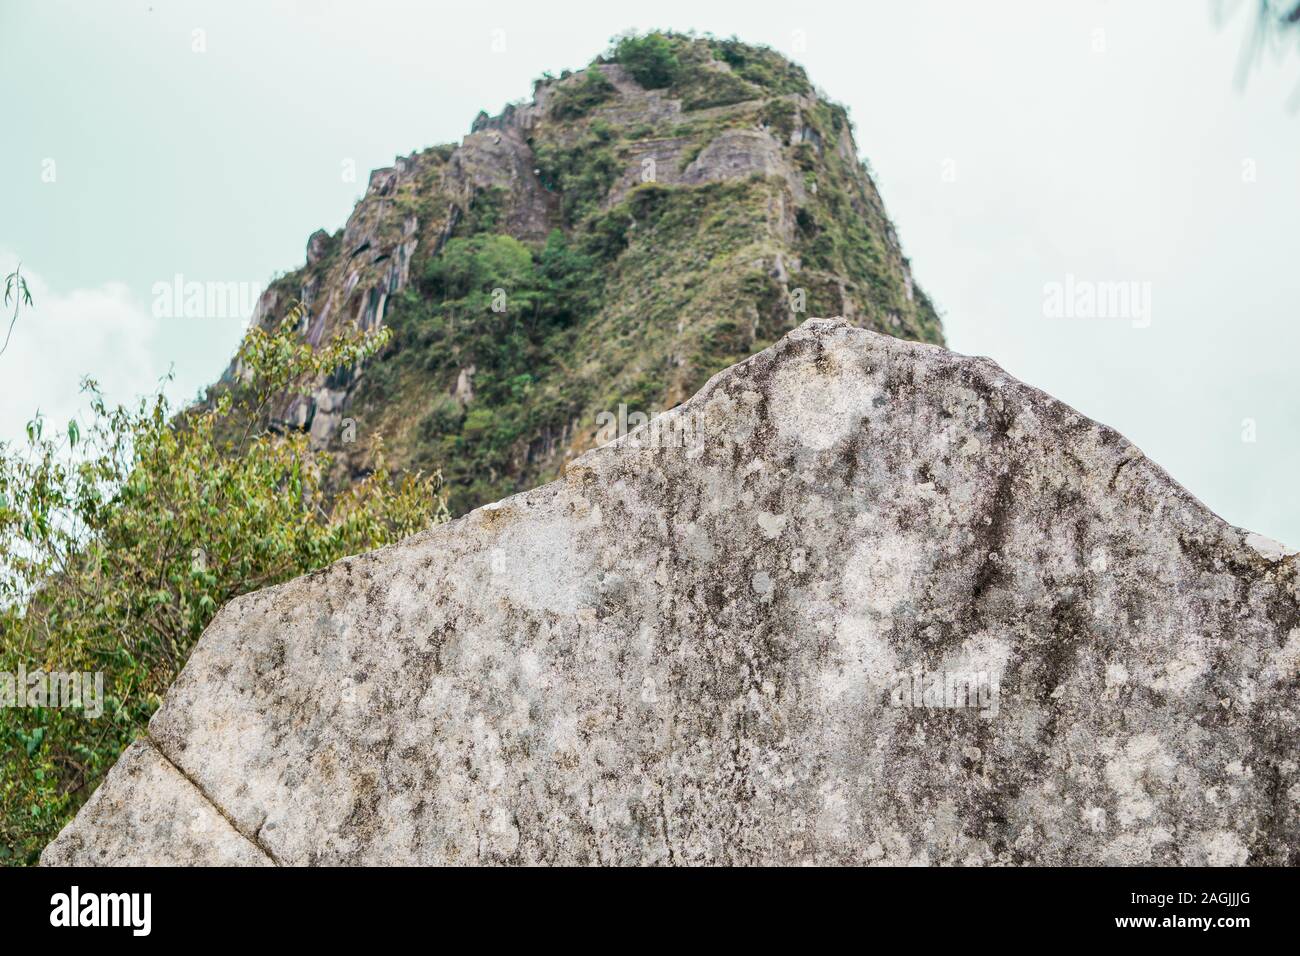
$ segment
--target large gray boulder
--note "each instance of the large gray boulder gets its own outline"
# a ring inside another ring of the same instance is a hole
[[[810,320],[769,349],[717,375],[686,405],[572,463],[563,479],[386,548],[230,602],[211,623],[148,731],[45,854],[43,862],[249,862],[248,845],[278,864],[577,863],[1295,864],[1299,845],[1296,692],[1300,653],[1298,558],[1217,518],[1121,436],[1009,376],[993,362],[863,331],[834,320]],[[216,810],[206,842],[178,823],[208,803]]]

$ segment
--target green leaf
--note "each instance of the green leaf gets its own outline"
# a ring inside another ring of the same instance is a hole
[[[30,734],[24,735],[21,731],[17,734],[25,747],[27,755],[31,759],[44,741],[46,731],[44,727],[38,727]]]

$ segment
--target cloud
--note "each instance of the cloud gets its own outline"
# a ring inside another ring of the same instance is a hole
[[[68,419],[87,410],[86,396],[79,390],[83,376],[96,379],[110,402],[129,402],[141,395],[155,391],[164,370],[157,368],[150,348],[158,326],[147,305],[136,301],[123,283],[110,282],[98,287],[65,291],[53,289],[37,274],[24,269],[34,304],[21,310],[6,350],[0,359],[0,442],[21,439],[27,422],[40,410],[50,427],[62,429]],[[17,257],[0,251],[0,275],[6,275],[17,265]],[[12,313],[12,302],[4,314],[3,325],[7,330]]]

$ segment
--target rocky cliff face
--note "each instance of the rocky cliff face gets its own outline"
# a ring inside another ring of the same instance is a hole
[[[44,863],[622,863],[1293,864],[1300,844],[1296,691],[1300,673],[1300,559],[1215,517],[1121,436],[1009,377],[995,363],[816,319],[714,378],[692,400],[638,431],[573,460],[562,479],[398,544],[232,602],[214,620],[141,741],[43,856]]]
[[[682,402],[717,371],[770,344],[810,314],[841,314],[859,326],[940,343],[939,318],[917,285],[855,144],[848,116],[813,90],[802,70],[772,52],[731,41],[671,37],[677,64],[669,76],[638,81],[635,70],[602,57],[585,70],[537,81],[532,101],[479,117],[461,144],[423,150],[371,174],[367,191],[341,232],[310,237],[305,266],[272,284],[258,305],[256,323],[277,322],[292,300],[306,303],[302,335],[316,343],[348,324],[393,327],[394,343],[377,361],[318,382],[309,397],[284,402],[278,417],[339,455],[341,482],[370,466],[367,437],[382,433],[391,465],[407,469],[443,467],[459,512],[558,476],[565,461],[598,443],[598,416],[605,411],[651,414]]]

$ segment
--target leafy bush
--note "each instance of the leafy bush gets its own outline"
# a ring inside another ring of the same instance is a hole
[[[351,554],[384,545],[447,517],[439,475],[391,481],[376,447],[376,470],[330,501],[322,489],[330,458],[310,449],[304,433],[271,431],[271,409],[324,373],[363,361],[386,342],[387,333],[345,335],[314,349],[295,333],[302,314],[296,308],[275,331],[251,330],[237,359],[244,379],[203,406],[175,416],[161,393],[132,407],[108,407],[92,381],[88,383],[89,421],[51,437],[39,418],[30,424],[25,448],[0,443],[0,671],[103,672],[102,715],[87,714],[85,707],[0,707],[0,860],[29,864],[90,795],[123,748],[140,734],[216,609],[241,593],[283,581]]]
[[[615,39],[610,59],[622,65],[637,82],[647,89],[665,88],[672,85],[678,77],[680,66],[672,41],[662,33],[650,33],[645,36],[626,35]]]
[[[444,247],[441,255],[429,260],[424,277],[430,291],[440,299],[461,299],[476,293],[489,295],[494,288],[516,289],[533,285],[533,259],[529,248],[512,236],[496,234],[452,239]]]

